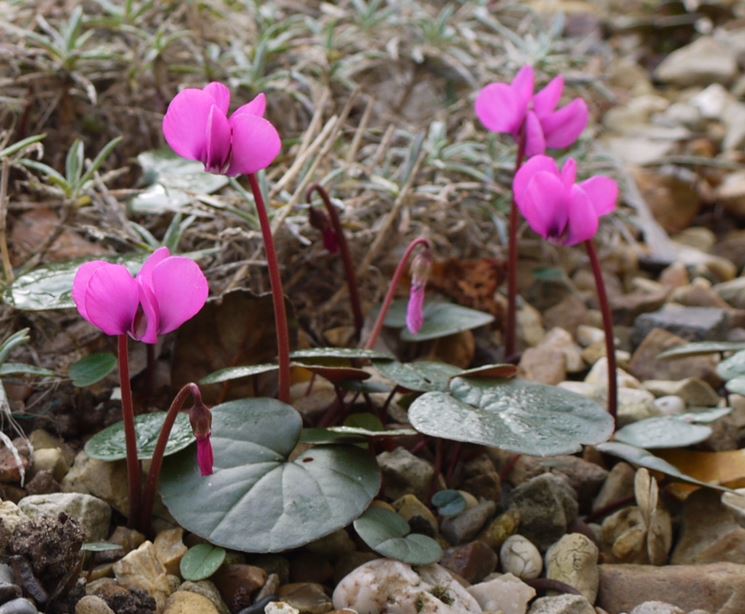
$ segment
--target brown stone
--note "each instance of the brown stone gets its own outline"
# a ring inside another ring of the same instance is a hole
[[[662,167],[654,170],[640,167],[634,171],[634,176],[644,199],[648,204],[656,220],[671,234],[679,233],[691,224],[701,208],[701,200],[696,186],[697,175],[689,170],[678,167]]]
[[[461,546],[446,549],[439,564],[460,576],[471,583],[479,582],[495,570],[498,560],[496,553],[486,543],[477,540]]]
[[[713,383],[718,383],[718,378],[715,372],[717,358],[712,355],[703,355],[669,360],[659,359],[658,355],[665,350],[689,343],[683,339],[663,329],[654,328],[645,338],[633,354],[628,368],[632,374],[641,380],[676,380],[691,377],[697,377]]]
[[[522,376],[526,379],[549,385],[555,385],[566,379],[566,358],[563,352],[555,348],[540,345],[534,348],[528,348],[522,355],[519,366]]]
[[[600,587],[597,604],[610,614],[622,614],[647,601],[662,601],[679,607],[687,612],[698,608],[717,614],[742,614],[745,610],[745,565],[730,563],[714,563],[706,565],[675,565],[659,567],[647,565],[630,565],[608,564],[600,565]]]
[[[20,481],[22,473],[26,475],[31,465],[30,452],[27,441],[22,438],[17,438],[12,441],[18,457],[14,454],[14,451],[4,445],[0,450],[0,482],[9,482],[16,483]]]
[[[252,604],[254,594],[258,592],[267,580],[267,574],[264,569],[250,565],[240,564],[223,565],[212,578],[224,601],[232,611],[237,611]]]
[[[559,303],[547,310],[543,315],[544,329],[549,330],[555,327],[560,327],[568,331],[573,337],[576,333],[577,327],[582,324],[587,324],[588,313],[588,309],[584,302],[575,294],[571,294],[564,299]]]
[[[500,477],[492,461],[486,453],[481,455],[464,464],[463,471],[463,478],[461,484],[461,488],[477,497],[499,502],[501,498],[501,486]]]
[[[280,587],[279,592],[280,599],[297,609],[303,614],[323,614],[327,613],[333,609],[333,603],[326,593],[324,588],[321,584],[313,583],[292,583]]]

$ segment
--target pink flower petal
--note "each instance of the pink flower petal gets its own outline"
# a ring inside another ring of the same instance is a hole
[[[595,176],[577,185],[586,193],[596,212],[600,216],[606,215],[612,212],[616,209],[619,192],[618,184],[612,178],[605,176]]]
[[[254,99],[238,108],[231,117],[243,113],[249,113],[260,117],[264,117],[266,109],[266,97],[264,93],[259,93]]]
[[[204,477],[211,475],[213,473],[214,459],[214,453],[211,443],[210,434],[203,437],[197,437],[197,460],[201,475]]]
[[[231,96],[229,88],[225,85],[219,82],[211,82],[202,90],[213,98],[214,103],[222,113],[223,115],[227,115],[229,109]]]
[[[546,172],[559,176],[559,171],[558,166],[553,158],[543,155],[539,155],[529,158],[520,168],[516,174],[513,181],[513,191],[517,202],[519,203],[526,193],[529,184],[534,175],[538,172]]]
[[[559,103],[564,87],[564,78],[560,75],[553,79],[541,90],[533,96],[533,107],[537,115],[541,117],[549,114],[553,112]]]
[[[566,160],[561,171],[562,179],[567,189],[571,189],[572,186],[576,183],[577,169],[577,164],[575,160],[571,157]]]
[[[72,298],[81,316],[86,320],[90,321],[87,314],[86,301],[86,296],[88,289],[88,285],[93,274],[100,268],[105,267],[111,264],[100,260],[86,263],[80,266],[77,271],[73,283],[72,294]]]
[[[225,171],[231,152],[231,130],[229,122],[225,114],[221,112],[216,105],[212,105],[209,113],[206,131],[206,149],[204,162],[205,168],[208,172],[222,173]]]
[[[577,186],[573,186],[570,195],[569,218],[569,230],[567,239],[565,244],[569,246],[573,246],[584,242],[594,237],[597,232],[599,225],[599,218],[592,203],[585,192]]]
[[[545,153],[546,147],[543,131],[538,117],[531,111],[526,114],[525,127],[525,156],[529,158],[537,155],[541,155]]]
[[[161,247],[156,250],[146,259],[136,277],[139,281],[152,289],[152,271],[155,266],[171,255],[169,249],[165,247]]]
[[[568,193],[561,179],[555,174],[544,171],[538,171],[532,178],[523,197],[523,202],[517,201],[518,207],[531,228],[545,239],[562,242],[566,231],[569,213],[569,202]]]
[[[173,256],[164,260],[152,269],[152,287],[159,315],[158,334],[166,334],[176,329],[199,312],[203,306],[207,298],[209,290],[207,280],[196,262],[186,257]]]
[[[156,344],[158,340],[158,333],[160,322],[159,307],[152,288],[148,286],[139,279],[139,301],[140,305],[129,332],[133,338],[147,344]]]
[[[511,83],[511,87],[515,94],[520,107],[527,108],[533,96],[535,81],[535,74],[532,66],[525,66],[520,70]]]
[[[589,116],[587,105],[582,99],[576,99],[566,106],[540,119],[543,127],[547,147],[556,149],[568,147],[575,143],[588,124]]]
[[[125,266],[105,263],[106,266],[99,266],[90,276],[84,296],[86,319],[105,333],[112,336],[124,334],[128,332],[136,315],[139,303],[139,297],[138,284]]]
[[[425,284],[421,283],[412,283],[407,307],[406,318],[406,326],[410,333],[415,334],[419,333],[423,326],[424,322],[424,313],[423,315],[425,296]]]
[[[210,110],[215,104],[215,100],[210,94],[198,89],[185,89],[176,95],[169,105],[162,124],[165,139],[174,152],[180,156],[188,159],[203,162],[206,154],[208,121]]]
[[[521,102],[512,87],[502,83],[494,83],[483,88],[478,95],[475,102],[475,112],[480,121],[488,130],[498,133],[508,133],[516,135],[522,126],[527,108],[527,102]]]
[[[281,139],[276,129],[268,120],[252,114],[244,112],[239,114],[235,114],[229,119],[232,130],[232,159],[227,174],[231,176],[254,173],[269,166],[281,151]]]

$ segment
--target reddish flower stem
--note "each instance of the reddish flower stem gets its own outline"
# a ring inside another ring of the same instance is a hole
[[[121,395],[122,411],[125,439],[129,505],[128,528],[135,528],[140,510],[141,480],[141,473],[137,448],[135,422],[135,413],[133,404],[128,362],[128,339],[127,334],[118,335],[118,360]]]
[[[273,301],[279,366],[279,399],[286,403],[290,403],[290,347],[288,323],[284,300],[284,296],[278,260],[274,244],[269,218],[263,196],[257,178],[255,174],[249,174],[248,179],[254,198],[261,228],[270,278]]]
[[[617,383],[615,346],[612,314],[609,303],[602,274],[602,270],[594,244],[591,239],[584,243],[590,260],[598,296],[598,300],[602,315],[605,337],[608,374],[608,410],[615,423],[617,412]]]
[[[343,263],[349,294],[349,298],[353,314],[355,326],[355,338],[359,339],[364,324],[364,320],[359,293],[355,270],[349,248],[337,210],[325,189],[317,183],[310,186],[306,194],[306,200],[312,207],[312,197],[314,192],[318,193],[321,198],[334,230],[339,247],[340,255]]]
[[[519,213],[513,191],[510,214],[508,254],[507,289],[507,311],[504,330],[505,348],[505,359],[510,362],[516,359],[516,317],[518,244]],[[523,128],[520,134],[515,164],[514,173],[518,171],[523,163],[525,155],[525,136]]]
[[[195,403],[201,401],[201,391],[195,383],[188,383],[181,388],[173,400],[165,418],[151,461],[150,468],[143,493],[140,525],[146,534],[150,533],[152,520],[153,505],[162,467],[166,446],[178,414],[182,409],[185,402],[190,395],[194,399]]]
[[[397,289],[406,267],[413,253],[418,246],[423,245],[428,249],[431,249],[431,243],[427,237],[418,237],[411,242],[407,247],[397,266],[372,331],[364,347],[367,349],[371,349],[375,346],[382,331],[386,317],[394,298]]]

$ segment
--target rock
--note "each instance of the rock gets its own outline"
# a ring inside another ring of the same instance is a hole
[[[598,567],[598,558],[599,552],[597,546],[585,535],[577,533],[572,533],[563,536],[560,540],[551,546],[546,554],[546,578],[561,581],[579,590],[590,603],[594,603],[597,595],[599,578]]]
[[[605,337],[604,331],[600,328],[586,325],[581,325],[577,327],[576,336],[577,341],[581,346],[586,347],[599,343],[604,343]]]
[[[708,381],[717,381],[715,370],[718,359],[713,355],[704,355],[681,358],[671,360],[659,359],[658,355],[663,351],[688,343],[683,339],[659,327],[651,331],[633,353],[629,367],[630,372],[642,380],[681,380],[691,377],[699,378]]]
[[[190,591],[198,594],[208,599],[220,614],[230,614],[230,611],[221,596],[217,588],[213,582],[208,580],[203,580],[197,582],[187,581],[183,582],[179,588],[179,591]]]
[[[169,596],[166,602],[165,607],[164,614],[219,614],[219,611],[210,600],[203,596],[194,592],[179,590]]]
[[[300,614],[299,610],[284,602],[273,602],[268,604],[264,610],[265,614]]]
[[[584,382],[598,388],[606,389],[608,381],[608,370],[607,357],[603,357],[595,363],[588,374],[585,378]],[[616,374],[618,387],[631,388],[639,388],[641,384],[635,377],[626,372],[622,369],[618,368]]]
[[[239,610],[252,604],[254,595],[259,591],[266,581],[268,574],[264,569],[252,565],[240,564],[225,564],[211,577],[224,601],[231,611]]]
[[[687,341],[721,340],[725,338],[729,319],[726,311],[720,308],[702,307],[687,307],[668,305],[661,310],[650,313],[645,313],[636,318],[632,335],[632,342],[638,346],[653,329],[660,328]]]
[[[482,454],[477,457],[467,462],[463,466],[463,475],[461,484],[461,488],[477,497],[487,499],[499,503],[501,499],[501,483],[499,474],[496,470],[492,461],[487,454]]]
[[[655,71],[655,77],[666,83],[683,87],[721,83],[727,84],[733,80],[737,73],[737,63],[736,56],[732,49],[712,37],[702,36],[690,44],[680,48],[668,55],[657,67]]]
[[[617,392],[618,403],[617,412],[617,426],[621,427],[631,423],[660,415],[660,411],[655,402],[654,396],[649,392],[645,390],[632,388],[620,387]]]
[[[543,566],[543,561],[539,551],[528,539],[520,535],[513,535],[506,539],[502,545],[500,551],[500,558],[502,570],[524,580],[536,578],[540,576]]]
[[[667,165],[651,169],[640,167],[634,170],[633,174],[643,198],[648,204],[656,220],[669,234],[677,234],[690,226],[701,209],[701,199],[697,189],[698,175],[689,169]]]
[[[723,182],[717,189],[716,195],[718,199],[724,206],[728,210],[734,215],[741,218],[745,217],[745,171],[730,173],[726,174]]]
[[[719,493],[702,489],[693,493],[685,500],[681,522],[680,536],[671,557],[671,563],[675,565],[690,564],[701,564],[719,562],[745,563],[745,529],[738,524],[731,510],[721,504]]]
[[[518,311],[517,318],[517,335],[523,347],[533,347],[539,344],[545,335],[545,331],[542,324],[541,313],[526,302]]]
[[[687,612],[698,608],[719,614],[740,614],[745,611],[745,566],[733,563],[714,563],[705,565],[674,565],[658,567],[646,565],[628,565],[606,564],[600,565],[600,588],[597,604],[611,614],[626,612],[647,601],[660,601],[677,606]]]
[[[618,462],[610,471],[607,478],[592,505],[592,511],[596,512],[611,505],[627,499],[633,500],[634,492],[634,481],[635,471],[631,466],[624,462]]]
[[[526,379],[549,385],[554,385],[566,379],[567,372],[566,363],[566,358],[563,352],[555,348],[540,345],[533,348],[529,348],[524,351],[521,357],[519,365],[522,377]]]
[[[582,324],[586,324],[588,319],[588,308],[580,298],[574,294],[571,294],[561,301],[561,302],[546,310],[543,315],[544,326],[549,330],[555,327],[560,327],[568,331],[571,335],[575,334],[578,326]]]
[[[37,495],[27,496],[19,502],[19,509],[31,517],[46,515],[57,517],[60,513],[64,513],[76,520],[84,531],[86,541],[92,542],[105,540],[108,535],[111,515],[111,509],[107,503],[100,499],[91,495],[76,493],[53,493],[45,495]]]
[[[421,500],[427,499],[434,474],[434,470],[431,464],[414,455],[401,446],[390,452],[382,452],[376,457],[383,475],[383,494],[393,500],[399,499],[407,494],[413,494]]]
[[[155,549],[151,541],[146,541],[137,548],[115,563],[113,569],[117,581],[123,588],[140,590],[151,596],[155,601],[157,611],[162,611],[167,599],[176,589],[178,585],[178,578],[167,575],[166,569],[157,557]]]
[[[456,545],[465,543],[475,538],[476,536],[486,523],[496,512],[496,504],[492,501],[484,501],[472,509],[468,509],[455,516],[443,520],[441,527],[441,533],[451,544]]]
[[[656,398],[654,402],[661,416],[674,416],[679,415],[685,412],[686,406],[685,401],[680,396],[674,395],[667,395]]]
[[[120,545],[121,549],[103,551],[94,553],[94,560],[98,563],[104,563],[116,561],[133,550],[137,548],[146,541],[145,535],[134,529],[130,529],[123,526],[117,526],[107,540],[108,543]]]
[[[29,517],[14,503],[10,501],[0,501],[0,525],[6,529],[12,534],[18,524]]]
[[[34,450],[31,456],[32,460],[32,473],[35,475],[43,471],[49,471],[56,481],[61,481],[69,470],[69,466],[60,448],[45,448],[47,449]]]
[[[713,289],[709,281],[702,278],[696,278],[692,284],[675,290],[671,294],[670,301],[689,307],[707,307],[718,308],[727,310],[731,307]]]
[[[602,523],[601,532],[604,560],[623,563],[635,563],[648,562],[646,547],[647,528],[641,510],[635,506],[622,509],[607,517]]]
[[[659,601],[647,601],[635,607],[629,614],[686,614],[683,610],[673,605]]]
[[[495,518],[482,532],[478,537],[496,551],[501,547],[505,540],[516,532],[520,522],[519,513],[514,509],[510,509]]]
[[[437,535],[438,531],[438,525],[437,520],[432,511],[412,494],[403,496],[392,504],[397,513],[405,519],[410,525],[412,532],[421,533],[433,537]],[[349,537],[352,547],[350,551],[354,551],[354,544]]]
[[[596,610],[583,596],[566,594],[566,595],[539,598],[533,602],[528,614],[595,614]]]
[[[278,554],[254,554],[244,561],[230,561],[230,564],[239,564],[244,562],[250,565],[258,567],[262,569],[268,574],[274,573],[278,575],[282,584],[289,582],[290,568],[289,560],[285,557]]]
[[[268,575],[267,579],[264,585],[256,595],[254,602],[254,606],[259,603],[267,599],[276,597],[281,583],[278,574],[273,573]]]
[[[339,558],[336,562],[334,568],[334,583],[337,584],[347,575],[359,567],[373,560],[380,558],[378,555],[372,552],[357,552],[350,553]]]
[[[470,583],[479,582],[496,569],[498,559],[496,554],[486,543],[477,540],[467,544],[446,549],[439,564],[460,576]]]
[[[0,614],[37,614],[38,610],[30,600],[23,598],[16,598],[0,606]]]
[[[745,309],[745,276],[742,276],[736,279],[718,284],[714,286],[714,290],[718,293],[720,297],[732,306],[739,309]]]
[[[377,559],[357,568],[340,582],[333,593],[333,604],[337,609],[348,608],[361,612],[399,612],[403,614],[481,614],[482,610],[476,600],[443,568],[437,565],[422,566],[415,569],[403,563],[388,559]]]
[[[518,486],[512,493],[512,503],[520,516],[519,533],[526,537],[541,550],[544,550],[566,533],[568,528],[576,521],[578,513],[578,505],[575,492],[565,480],[553,474],[546,473]]]
[[[77,455],[71,468],[62,481],[61,485],[64,492],[88,493],[105,501],[115,509],[127,518],[129,514],[126,467],[125,461],[108,462],[90,458],[82,451]]]
[[[27,482],[25,488],[28,495],[38,495],[55,493],[61,491],[61,486],[54,478],[51,472],[46,470],[35,472],[33,478]]]
[[[505,614],[525,614],[527,610],[527,605],[537,592],[518,578],[508,573],[499,576],[486,582],[474,585],[468,588],[468,592],[473,596],[485,612],[501,612]]]
[[[155,554],[166,569],[167,573],[174,575],[179,575],[179,569],[180,561],[188,550],[183,541],[183,529],[179,527],[172,529],[167,529],[159,532],[154,541]]]
[[[21,481],[21,477],[26,475],[31,465],[30,457],[31,453],[28,443],[24,438],[17,438],[12,441],[13,446],[11,449],[4,444],[0,449],[0,482],[18,483]]]
[[[673,395],[681,399],[687,405],[697,407],[712,407],[718,404],[720,398],[716,391],[705,381],[699,378],[693,377],[675,381],[665,380],[649,380],[644,382],[643,387],[656,396],[663,396]]]
[[[78,602],[75,607],[75,614],[115,614],[114,612],[102,598],[94,595],[87,595]]]
[[[296,609],[302,614],[323,614],[331,611],[334,606],[331,600],[326,594],[322,585],[315,583],[296,583],[282,586],[279,590],[279,597],[285,602]]]
[[[539,314],[558,304],[563,300],[575,293],[575,289],[571,281],[562,268],[551,268],[533,272],[531,285],[526,290],[524,294],[525,299],[529,305],[536,309]]]
[[[0,562],[0,604],[22,596],[22,590],[15,582],[13,571],[9,565]]]
[[[130,590],[120,585],[114,580],[110,578],[103,578],[93,582],[89,582],[86,587],[87,593],[95,595],[102,598],[109,606],[113,610],[118,614],[144,614],[150,612],[156,612],[156,603],[154,599],[144,591],[138,589]]]
[[[314,553],[331,559],[335,559],[344,555],[355,551],[355,544],[345,529],[340,529],[330,534],[321,538],[305,546],[307,550]],[[398,513],[409,521],[409,519],[397,508]],[[435,520],[435,532],[437,528],[437,525]]]

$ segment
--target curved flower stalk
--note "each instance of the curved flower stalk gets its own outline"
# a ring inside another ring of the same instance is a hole
[[[235,177],[247,175],[260,223],[266,254],[272,292],[278,351],[279,373],[279,399],[289,403],[290,374],[289,333],[279,266],[265,202],[256,176],[257,172],[268,167],[281,152],[281,139],[275,127],[263,117],[266,109],[266,98],[263,92],[228,116],[230,105],[230,90],[220,82],[212,82],[202,89],[190,88],[181,91],[170,103],[163,120],[164,137],[175,153],[187,159],[202,162],[207,172]]]
[[[172,332],[200,311],[207,299],[208,283],[199,266],[189,258],[172,256],[167,248],[160,248],[147,259],[137,276],[133,277],[126,267],[102,261],[89,262],[79,268],[73,282],[72,297],[82,317],[108,335],[118,336],[118,359],[127,460],[128,491],[130,511],[128,524],[134,527],[140,513],[141,474],[136,441],[135,418],[128,364],[128,338],[132,337],[147,344],[157,344],[158,336]]]
[[[510,84],[502,83],[493,83],[480,90],[475,103],[475,113],[483,125],[492,132],[510,134],[518,145],[514,172],[521,168],[524,158],[545,153],[547,148],[564,148],[573,145],[588,124],[589,114],[586,103],[581,99],[575,99],[562,108],[557,109],[564,87],[564,78],[559,74],[543,89],[535,94],[535,74],[532,67],[528,66],[522,68]],[[515,359],[516,336],[517,261],[518,257],[517,234],[519,219],[514,197],[511,207],[508,251],[507,292],[507,310],[504,329],[506,359],[511,360]]]
[[[568,159],[560,170],[553,158],[545,156],[534,156],[516,174],[513,183],[513,190],[517,206],[532,229],[545,239],[557,245],[572,246],[585,243],[593,272],[604,324],[608,370],[608,403],[609,411],[615,420],[617,405],[617,386],[613,323],[598,257],[592,240],[598,231],[600,218],[613,212],[616,208],[619,191],[616,181],[606,176],[595,176],[583,182],[576,182],[577,166],[573,159]]]

